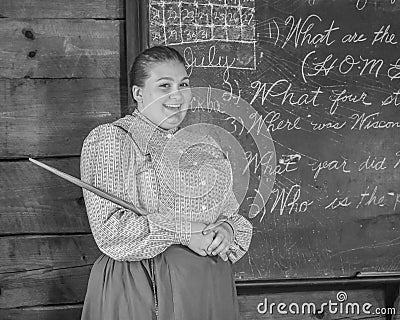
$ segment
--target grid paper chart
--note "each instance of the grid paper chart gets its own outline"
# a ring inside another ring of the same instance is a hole
[[[231,52],[237,52],[239,56],[243,54],[251,55],[251,59],[239,59],[230,67],[233,69],[250,69],[254,70],[256,64],[255,57],[256,46],[255,33],[255,0],[213,0],[179,1],[150,0],[149,12],[150,30],[150,41],[151,45],[189,45],[193,44],[198,45],[200,51],[206,47],[201,44],[208,45],[211,41],[216,46],[216,50],[223,48],[225,52],[228,47]]]

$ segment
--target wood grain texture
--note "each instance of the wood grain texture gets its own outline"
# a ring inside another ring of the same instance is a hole
[[[86,293],[87,283],[90,274],[91,266],[84,266],[80,267],[54,270],[49,269],[32,271],[22,273],[0,274],[0,285],[1,289],[0,302],[0,315],[3,308],[12,308],[26,306],[35,306],[59,304],[73,304],[82,302]]]
[[[57,19],[42,19],[24,20],[0,19],[0,77],[9,78],[120,78],[120,44],[123,36],[123,21],[103,20]]]
[[[69,0],[68,3],[62,0],[45,1],[37,0],[32,0],[28,1],[24,0],[2,0],[0,6],[0,14],[2,17],[15,18],[96,18],[119,19],[124,18],[124,0],[91,0],[87,1],[83,0]]]
[[[49,236],[20,236],[0,237],[0,274],[33,270],[55,268],[65,268],[82,266],[94,263],[101,253],[98,249],[91,234],[87,235]]]
[[[8,158],[32,156],[79,155],[83,140],[90,130],[99,124],[115,120],[121,116],[120,84],[118,79],[0,79],[0,158]]]
[[[81,189],[74,185],[35,165],[28,161],[13,162],[3,161],[0,164],[0,174],[2,181],[0,185],[0,235],[37,234],[50,233],[54,234],[61,233],[84,233],[90,231]],[[68,159],[44,160],[45,163],[79,178],[79,158],[70,158]]]
[[[21,308],[5,309],[1,310],[1,314],[2,320],[61,320],[79,320],[81,315],[82,309],[81,303],[76,305],[66,306],[57,306],[33,307]]]

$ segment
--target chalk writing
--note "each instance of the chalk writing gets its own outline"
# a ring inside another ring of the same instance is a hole
[[[229,133],[236,133],[240,136],[244,131],[244,122],[242,118],[240,117],[235,117],[229,116],[224,119],[226,121],[230,121],[230,122],[233,126],[234,127],[233,131],[229,131]],[[237,133],[237,124],[239,124],[240,131]]]
[[[398,151],[397,150],[396,155],[398,158],[398,160],[394,166],[394,168],[395,170],[398,166],[399,168],[400,162],[400,151]]]
[[[397,107],[398,106],[400,105],[400,89],[398,90],[397,90],[392,93],[386,98],[382,101],[381,105],[383,106],[387,106],[392,104]]]
[[[231,42],[249,42],[251,43],[255,41],[255,22],[254,18],[255,6],[254,0],[250,1],[233,3],[228,4],[224,1],[212,0],[203,3],[187,1],[176,1],[150,0],[150,20],[153,26],[161,26],[161,38],[165,45],[188,43],[195,43],[199,41],[208,41],[216,39]],[[173,33],[174,37],[168,36]]]
[[[367,39],[365,35],[363,33],[359,34],[356,32],[352,32],[354,33],[350,33],[343,36],[341,40],[343,44],[344,43],[357,43],[367,41]]]
[[[272,132],[285,129],[289,131],[296,130],[300,130],[301,128],[300,123],[301,117],[297,117],[293,122],[289,119],[281,119],[281,113],[273,110],[269,112],[263,116],[257,113],[252,113],[249,118],[253,120],[253,122],[251,126],[248,131],[252,133],[255,129],[258,135],[263,123],[267,124],[267,130]]]
[[[367,5],[369,0],[357,0],[356,2],[356,6],[357,10],[359,10],[360,11],[365,9]],[[398,0],[383,0],[391,4],[392,5],[396,4],[396,1]]]
[[[356,197],[356,202],[352,201],[349,196],[340,197],[336,197],[327,204],[324,208],[326,210],[335,210],[339,208],[346,208],[354,205],[354,209],[360,209],[371,206],[379,207],[383,207],[390,206],[394,212],[400,205],[400,193],[393,192],[389,192],[385,194],[380,191],[378,186],[371,187],[367,186],[366,190]]]
[[[379,31],[374,32],[375,35],[372,41],[372,45],[376,44],[377,43],[383,43],[392,45],[396,45],[398,43],[395,39],[396,35],[394,33],[390,33],[391,24],[386,26],[382,26]]]
[[[336,111],[339,104],[340,103],[348,102],[355,103],[361,103],[366,106],[368,106],[372,104],[370,101],[366,101],[368,95],[365,91],[364,93],[363,91],[361,95],[359,95],[348,93],[347,89],[337,90],[332,89],[332,94],[329,96],[329,100],[334,103],[332,103],[329,113],[333,115]]]
[[[199,110],[211,113],[212,112],[216,112],[220,113],[223,110],[220,101],[217,100],[219,99],[214,99],[212,96],[212,88],[208,86],[207,91],[205,97],[198,95],[193,96],[192,101],[191,99],[190,110],[193,112],[197,112],[195,111]]]
[[[288,42],[293,39],[295,48],[299,46],[303,46],[305,44],[311,45],[324,44],[328,46],[332,45],[335,41],[331,36],[335,31],[339,30],[339,27],[336,27],[334,20],[331,23],[330,28],[326,29],[321,33],[312,34],[312,30],[315,28],[315,23],[310,21],[316,21],[320,22],[322,21],[321,17],[315,14],[311,14],[305,19],[299,18],[296,24],[295,16],[290,16],[285,20],[285,25],[290,25],[290,29],[283,44],[282,43],[282,48],[285,47]]]
[[[260,221],[261,223],[264,218],[266,213],[267,213],[267,209],[266,206],[265,206],[261,208],[260,207],[257,203],[253,202],[252,202],[249,209],[256,209],[253,211],[257,213],[252,213],[252,211],[250,210],[249,214],[249,218],[253,218],[257,216],[259,213],[263,213],[261,215]],[[262,203],[266,203],[265,198],[264,200],[264,195],[260,192],[258,188],[257,188],[253,190],[256,194],[258,196],[261,198]],[[251,197],[249,198],[255,199],[255,197]]]
[[[225,101],[229,101],[233,100],[234,104],[238,104],[241,98],[241,94],[242,90],[239,83],[236,79],[233,80],[234,84],[233,85],[231,80],[230,82],[230,73],[228,72],[224,72],[223,77],[223,83],[225,88],[228,87],[229,92],[224,92],[222,96],[222,97]],[[234,90],[236,90],[237,94],[234,93]]]
[[[312,166],[312,171],[315,172],[313,177],[315,181],[318,177],[318,176],[322,170],[326,170],[330,171],[332,170],[336,170],[340,171],[344,173],[350,173],[351,171],[348,167],[348,159],[346,159],[342,157],[342,160],[322,161],[315,162],[308,165]]]
[[[307,211],[310,205],[312,205],[314,201],[306,200],[300,202],[299,200],[301,195],[301,189],[300,185],[296,184],[289,188],[289,191],[285,188],[280,188],[282,189],[277,188],[273,189],[272,194],[276,196],[272,206],[271,211],[272,213],[275,209],[279,209],[279,214],[283,215],[285,209],[288,209],[288,214],[297,213],[303,213]]]
[[[340,74],[345,75],[349,74],[351,71],[355,71],[359,76],[368,75],[372,75],[377,78],[384,64],[384,60],[379,58],[367,58],[360,55],[357,58],[349,54],[342,58],[335,58],[332,53],[321,59],[315,55],[317,51],[313,50],[306,55],[302,64],[302,77],[305,83],[307,81],[307,77],[324,76],[328,76],[332,70],[337,70]],[[312,71],[307,72],[306,70],[311,65]]]
[[[151,0],[149,13],[150,17],[150,33],[153,44],[173,45],[184,44],[215,43],[212,45],[218,49],[224,48],[224,44],[233,44],[235,48],[240,48],[240,51],[245,52],[253,58],[245,64],[237,59],[238,64],[230,67],[245,69],[255,69],[256,62],[255,37],[255,21],[254,17],[255,9],[255,0],[246,1],[228,2],[213,0],[205,2]],[[207,67],[221,67],[221,64],[210,63]],[[206,67],[200,64],[193,66],[202,67]]]
[[[392,80],[400,79],[400,57],[395,63],[391,63],[390,66],[390,67],[387,72],[387,75],[391,81]]]
[[[228,116],[220,124],[229,126],[230,133],[244,139],[249,135],[268,138],[261,128],[272,134],[280,153],[245,151],[246,163],[243,173],[264,174],[259,180],[268,180],[277,175],[277,181],[268,204],[269,209],[259,207],[256,213],[262,212],[260,222],[269,223],[263,219],[269,211],[285,215],[303,214],[312,211],[317,206],[320,211],[333,212],[370,209],[398,210],[400,206],[400,192],[392,189],[400,166],[400,146],[396,138],[400,123],[397,113],[400,102],[400,57],[398,51],[397,21],[389,13],[387,21],[383,17],[389,5],[394,5],[397,0],[360,0],[338,4],[338,11],[326,13],[318,9],[319,15],[312,11],[314,6],[323,8],[323,1],[305,0],[291,6],[298,8],[305,5],[307,10],[289,10],[280,0],[271,4],[271,11],[260,5],[256,30],[256,1],[229,0],[171,1],[150,0],[150,35],[152,44],[176,45],[183,53],[189,76],[199,77],[226,90],[221,97],[231,108],[241,108],[240,99],[246,99],[258,111],[246,114],[246,118]],[[191,109],[203,109],[208,112],[221,111],[221,106],[208,95],[201,99],[194,97]],[[342,19],[342,8],[350,9],[355,22]],[[373,4],[377,20],[369,10],[364,10],[369,4]],[[249,188],[264,201],[264,195],[256,188]],[[389,147],[399,151],[388,155]],[[365,23],[363,14],[371,22]],[[274,12],[270,17],[264,12]],[[381,12],[379,6],[386,6]]]
[[[215,46],[210,46],[208,50],[208,54],[204,55],[196,56],[191,47],[186,47],[184,50],[184,57],[188,70],[189,77],[193,73],[193,68],[199,68],[220,67],[224,68],[228,71],[234,64],[236,59],[228,56],[227,54],[223,55],[217,55],[216,48]]]
[[[319,105],[317,101],[319,95],[323,92],[319,86],[316,90],[313,90],[309,93],[304,93],[300,95],[296,94],[295,90],[292,90],[293,84],[286,79],[279,79],[273,83],[267,88],[268,83],[262,83],[261,81],[257,80],[251,83],[251,88],[256,89],[250,104],[253,104],[260,94],[261,92],[261,104],[263,105],[269,97],[276,97],[280,98],[280,104],[282,105],[288,103],[293,106],[311,105],[315,106]]]
[[[393,211],[396,211],[398,205],[400,205],[400,193],[395,194],[393,193],[387,193],[390,195],[395,197],[395,199],[393,207]]]
[[[360,199],[356,207],[357,208],[361,207],[362,206],[372,206],[370,205],[382,207],[386,204],[384,203],[385,197],[385,195],[378,196],[377,193],[378,186],[375,186],[371,193],[370,189],[369,185],[366,190],[360,195]]]
[[[272,19],[272,22],[268,22],[268,29],[267,34],[269,38],[275,38],[274,46],[276,46],[278,42],[280,35],[280,30],[279,26],[275,20],[276,19]]]
[[[347,197],[343,198],[339,198],[337,197],[331,202],[326,206],[325,205],[325,209],[329,209],[334,210],[338,208],[339,207],[347,207],[351,205],[352,203],[349,199],[348,195]]]
[[[385,166],[386,158],[387,157],[376,157],[368,156],[368,158],[359,165],[358,171],[369,170],[374,170],[378,171],[380,170],[384,170],[388,167]]]
[[[276,174],[282,175],[282,174],[295,171],[298,169],[298,161],[300,160],[301,156],[297,154],[293,155],[288,155],[286,160],[282,160],[275,164],[273,152],[268,152],[260,157],[258,153],[254,153],[251,151],[247,151],[245,152],[247,162],[246,166],[243,170],[243,174],[248,171],[250,171],[250,166],[254,165],[253,166],[253,174],[255,174],[260,167],[262,173],[268,175],[273,176]]]
[[[379,129],[385,129],[400,128],[400,122],[398,121],[376,120],[376,117],[381,114],[378,112],[373,113],[369,115],[368,116],[365,112],[361,114],[354,113],[356,114],[351,115],[350,118],[351,119],[355,120],[352,126],[351,125],[351,130],[358,130]]]
[[[329,121],[321,123],[320,123],[312,121],[310,123],[312,126],[312,130],[316,131],[320,131],[326,129],[330,129],[339,130],[343,128],[347,123],[347,121],[339,122]]]

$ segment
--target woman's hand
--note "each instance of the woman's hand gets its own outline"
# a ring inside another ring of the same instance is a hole
[[[225,261],[229,260],[227,256],[230,246],[233,241],[233,230],[229,223],[225,222],[221,224],[217,222],[218,223],[208,225],[207,230],[202,233],[206,235],[213,234],[214,238],[212,242],[207,249],[207,255],[218,255]]]
[[[203,234],[202,232],[206,226],[205,224],[201,223],[192,222],[191,225],[191,230],[192,232],[189,245],[188,246],[191,250],[198,254],[202,256],[206,256],[207,254],[207,249],[213,241],[214,235],[214,234],[213,230],[209,230],[211,231],[206,234]]]

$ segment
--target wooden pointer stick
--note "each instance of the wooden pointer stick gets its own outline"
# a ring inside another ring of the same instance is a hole
[[[141,216],[147,215],[147,213],[139,209],[134,205],[123,200],[113,195],[99,189],[75,177],[61,171],[45,164],[35,159],[29,158],[29,161],[47,170],[68,181],[80,187],[90,191],[99,196],[133,212]],[[201,233],[206,230],[211,230],[220,224],[225,221],[221,221],[217,222],[215,226],[211,228],[206,227],[204,230],[192,232],[193,233]]]
[[[143,212],[136,207],[134,205],[123,200],[97,188],[77,178],[56,169],[41,162],[31,158],[29,158],[29,161],[47,170],[68,181],[80,187],[90,191],[99,196],[121,206],[122,207],[132,211],[140,216],[147,215]]]

